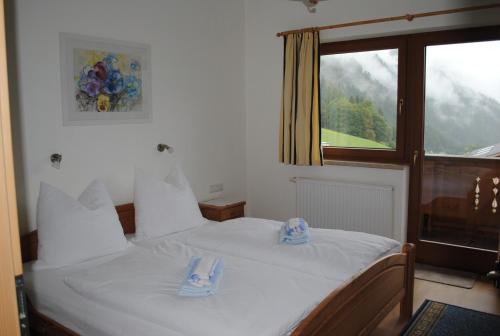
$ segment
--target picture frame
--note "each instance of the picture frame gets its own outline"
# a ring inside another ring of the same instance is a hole
[[[151,122],[152,118],[151,67],[151,57],[150,46],[146,44],[131,42],[66,33],[60,33],[60,51],[62,107],[63,126],[135,123],[144,123]]]

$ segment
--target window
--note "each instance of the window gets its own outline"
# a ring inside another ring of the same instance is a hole
[[[321,45],[320,79],[321,83],[321,115],[323,155],[325,159],[377,162],[410,163],[415,161],[422,143],[426,155],[500,158],[500,69],[497,64],[500,57],[500,30],[496,27],[469,29],[444,31],[391,37],[327,43]]]
[[[322,134],[321,138],[325,159],[337,159],[398,161],[403,159],[404,140],[402,137],[404,129],[403,117],[404,99],[404,85],[399,85],[404,80],[405,70],[405,40],[400,38],[384,38],[378,39],[321,44],[320,78],[321,84],[321,116]]]
[[[395,109],[397,102],[398,49],[382,50],[326,55],[321,60],[321,69],[322,127],[322,143],[327,146],[354,148],[381,149],[395,150],[396,146],[396,130],[397,114]]]
[[[497,63],[500,58],[500,41],[486,41],[482,42],[459,43],[426,46],[425,101],[425,132],[424,145],[426,155],[441,155],[484,158],[500,157],[500,68]]]

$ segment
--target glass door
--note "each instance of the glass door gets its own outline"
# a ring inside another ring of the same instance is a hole
[[[499,243],[500,213],[500,118],[500,40],[478,41],[478,42],[434,44],[424,46],[423,113],[422,157],[420,161],[418,243],[423,261],[443,266],[454,267],[484,272],[482,264],[488,264],[498,251]]]

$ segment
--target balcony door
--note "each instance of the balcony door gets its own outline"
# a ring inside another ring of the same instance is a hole
[[[499,247],[500,208],[500,31],[497,27],[423,34],[414,37],[409,44],[409,62],[413,62],[412,67],[414,82],[408,84],[413,95],[411,105],[414,125],[420,130],[413,135],[414,150],[412,159],[410,208],[409,215],[409,238],[417,243],[418,259],[422,262],[483,273],[491,269]]]

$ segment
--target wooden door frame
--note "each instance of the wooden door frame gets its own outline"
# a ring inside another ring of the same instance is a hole
[[[491,251],[423,240],[419,239],[421,220],[421,193],[424,150],[424,129],[425,113],[424,108],[425,100],[425,46],[433,45],[494,40],[500,40],[500,26],[486,27],[435,32],[415,35],[410,38],[408,48],[408,77],[413,79],[408,84],[407,91],[413,93],[407,97],[408,105],[408,124],[414,127],[408,127],[409,133],[409,144],[412,153],[416,151],[418,155],[415,161],[410,163],[407,240],[417,245],[417,262],[419,262],[480,273],[485,273],[492,269],[497,253]]]
[[[7,64],[5,30],[4,2],[0,0],[0,271],[0,335],[20,335],[20,329],[16,288],[15,277],[22,274],[17,211],[15,187],[11,132],[10,115],[8,91]]]

